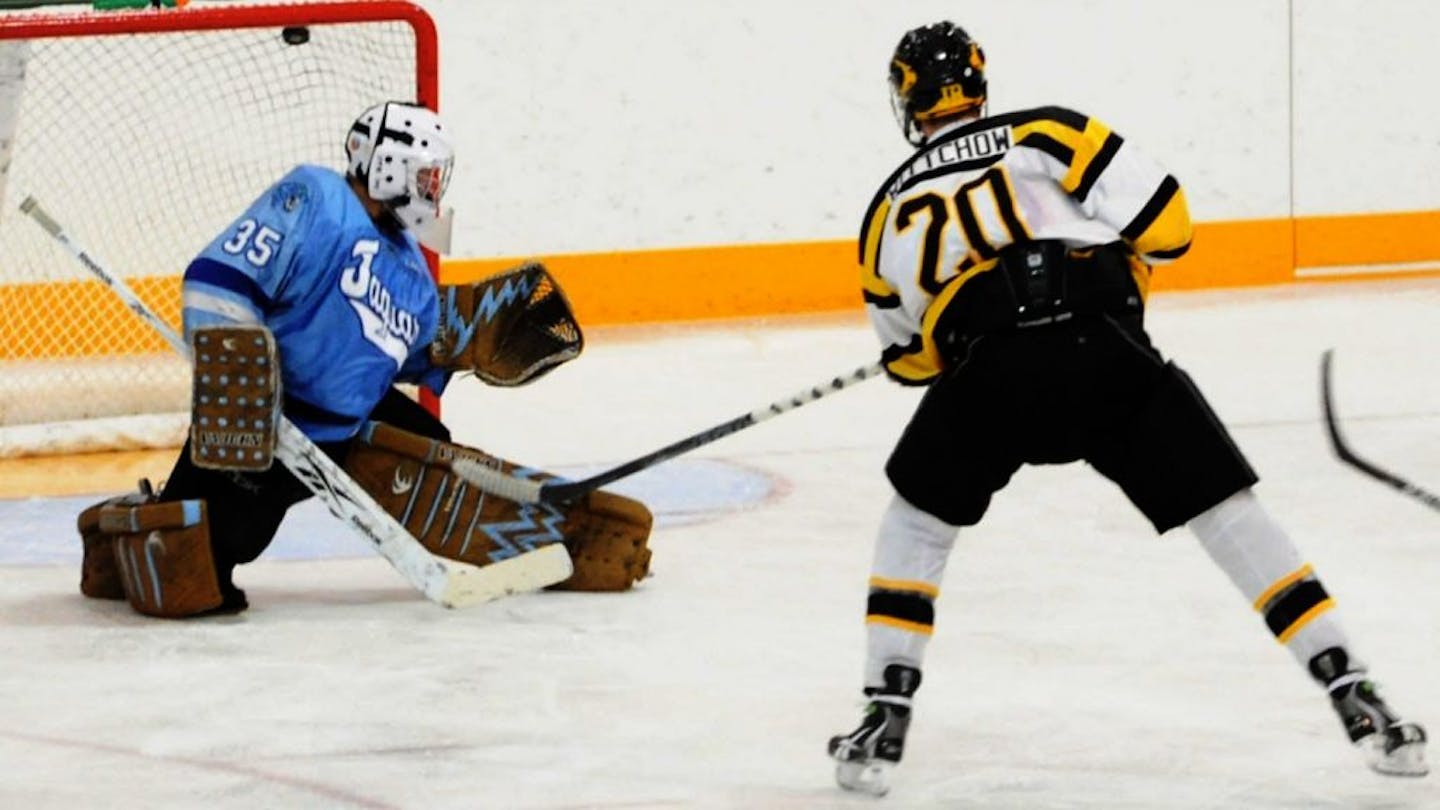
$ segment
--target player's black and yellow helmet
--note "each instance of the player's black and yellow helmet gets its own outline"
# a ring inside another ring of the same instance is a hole
[[[941,21],[907,31],[896,48],[890,64],[890,84],[895,115],[908,141],[918,146],[925,140],[917,122],[980,109],[986,100],[985,60],[983,51],[962,28],[948,21]]]

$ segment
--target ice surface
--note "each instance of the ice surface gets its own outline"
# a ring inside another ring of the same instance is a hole
[[[889,493],[879,470],[918,393],[875,380],[718,442],[621,485],[656,510],[654,576],[625,595],[537,593],[458,612],[433,607],[319,510],[298,509],[268,554],[236,574],[254,606],[242,616],[180,623],[142,619],[123,605],[79,597],[73,512],[93,497],[0,501],[0,808],[847,808],[1440,808],[1437,781],[1384,779],[1367,771],[1320,694],[1184,529],[1157,539],[1113,486],[1079,465],[1024,469],[979,527],[963,532],[949,566],[907,754],[881,803],[835,789],[823,743],[858,720],[865,589],[873,531]],[[1338,598],[1342,618],[1394,706],[1440,731],[1440,515],[1335,461],[1318,420],[1319,354],[1335,347],[1337,405],[1355,451],[1433,491],[1440,486],[1440,280],[1418,280],[1160,296],[1151,304],[1150,329],[1163,350],[1191,372],[1264,478],[1256,490]],[[506,391],[463,382],[445,400],[458,439],[531,464],[582,474],[609,467],[870,361],[877,346],[859,318],[819,318],[596,332],[584,357],[530,387]]]

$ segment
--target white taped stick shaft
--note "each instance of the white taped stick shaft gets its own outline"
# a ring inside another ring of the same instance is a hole
[[[450,464],[455,473],[473,485],[485,491],[509,500],[521,503],[534,503],[540,501],[542,482],[517,478],[468,458],[456,458]]]

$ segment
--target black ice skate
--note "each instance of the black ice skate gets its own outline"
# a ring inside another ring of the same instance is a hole
[[[1315,656],[1309,663],[1310,673],[1327,688],[1336,711],[1351,741],[1365,752],[1370,767],[1381,774],[1405,776],[1424,776],[1429,772],[1424,756],[1426,737],[1423,727],[1416,723],[1401,720],[1378,695],[1375,685],[1367,676],[1363,668],[1353,667],[1347,653],[1342,648],[1330,648]]]
[[[884,672],[884,687],[864,690],[870,700],[860,726],[848,734],[831,737],[828,746],[829,755],[836,760],[836,781],[843,788],[879,796],[888,792],[888,772],[902,757],[905,737],[910,721],[912,697],[920,682],[921,673],[918,669],[900,665],[888,665]]]

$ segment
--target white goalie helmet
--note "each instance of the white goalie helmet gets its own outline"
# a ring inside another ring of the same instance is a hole
[[[362,113],[352,125],[346,139],[347,174],[365,182],[370,198],[386,204],[397,220],[425,246],[442,253],[448,252],[452,211],[441,204],[453,172],[454,148],[437,114],[428,108],[410,103],[392,101],[373,106]]]

